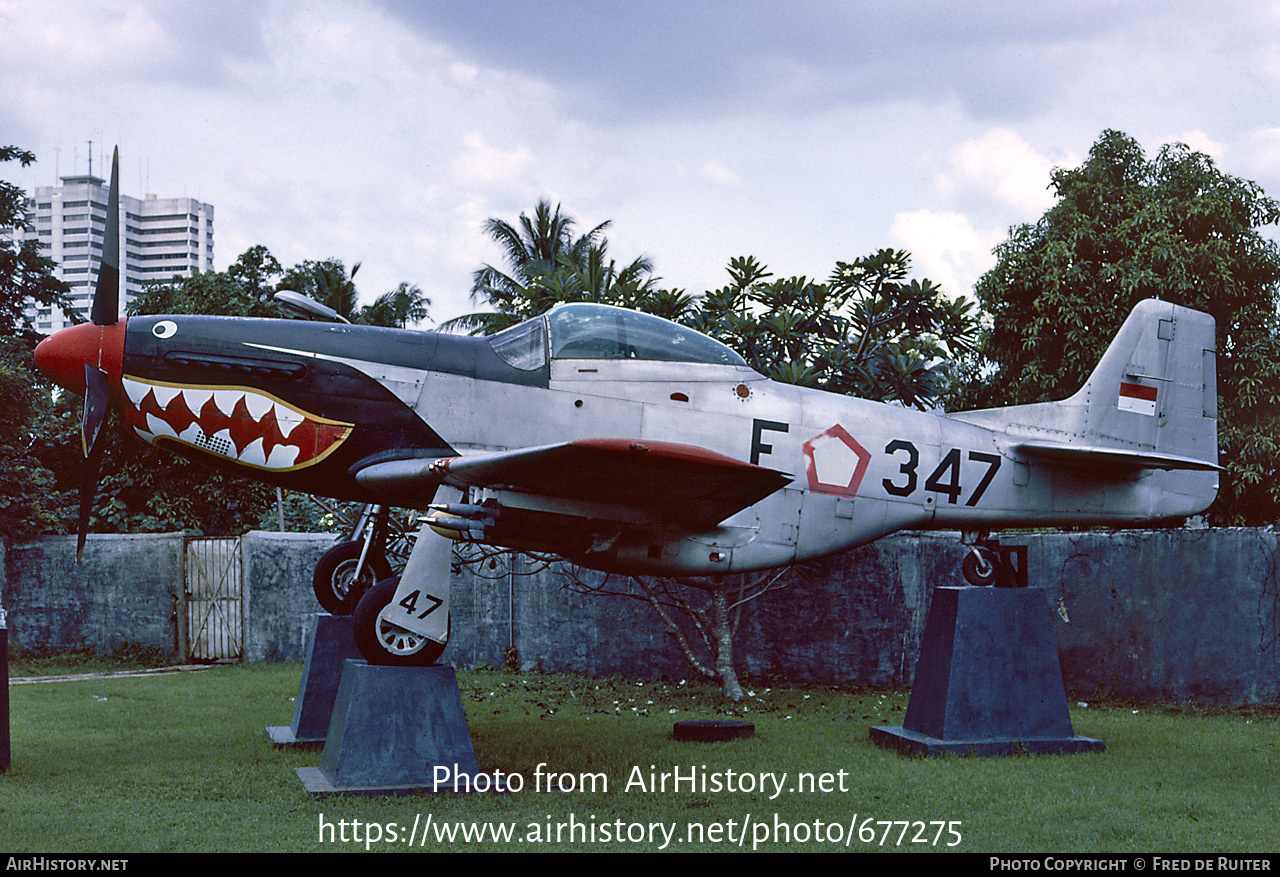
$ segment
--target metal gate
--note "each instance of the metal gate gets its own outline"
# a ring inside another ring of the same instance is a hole
[[[212,661],[222,659],[240,659],[242,655],[241,551],[239,538],[199,538],[188,540],[186,552],[186,609],[189,659],[195,661]]]

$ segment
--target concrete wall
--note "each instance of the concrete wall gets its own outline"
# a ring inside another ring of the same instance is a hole
[[[105,654],[132,644],[174,651],[176,640],[176,600],[183,577],[183,537],[180,533],[137,536],[89,536],[80,565],[75,563],[76,536],[55,536],[24,544],[10,545],[5,553],[5,573],[0,603],[8,612],[11,654],[18,649],[42,653],[85,648]]]
[[[318,560],[335,542],[333,535],[251,532],[242,538],[242,558],[244,582],[244,658],[248,661],[279,661],[302,660],[307,622],[320,610],[312,590],[312,574]]]
[[[1280,579],[1277,537],[1271,530],[1170,530],[1037,534],[1004,540],[1029,546],[1030,583],[1070,619],[1054,621],[1066,686],[1073,697],[1111,696],[1236,704],[1272,701],[1280,696]],[[745,677],[808,682],[909,686],[932,587],[960,583],[958,569],[965,550],[951,534],[902,534],[788,572],[780,587],[746,606],[736,641],[736,663]],[[566,589],[567,577],[518,557],[510,568],[505,560],[462,568],[453,584],[452,640],[444,658],[456,666],[503,666],[510,645],[526,669],[681,678],[692,674],[655,612],[645,603],[619,596],[593,596]],[[41,652],[88,647],[105,652],[131,642],[174,649],[176,596],[182,580],[182,535],[91,538],[82,566],[73,566],[74,538],[54,537],[9,548],[0,599],[19,647]],[[254,533],[243,538],[245,659],[299,660],[308,619],[318,611],[309,582],[316,559],[333,543],[330,536]],[[586,573],[579,585],[599,585],[604,577]]]
[[[75,563],[75,536],[54,536],[11,546],[4,555],[4,577],[0,584],[0,606],[9,612],[12,647],[38,654],[84,649],[107,653],[128,645],[160,649],[179,659],[178,602],[184,587],[184,534],[173,533],[131,536],[89,535],[80,564]],[[241,569],[244,583],[241,611],[244,659],[252,661],[281,661],[301,659],[306,622],[319,608],[312,595],[311,576],[317,560],[334,542],[332,535],[254,532],[241,539]]]
[[[1241,703],[1275,701],[1280,695],[1280,657],[1277,640],[1280,605],[1279,539],[1273,530],[1227,529],[1217,530],[1052,534],[1028,541],[1035,583],[1054,601],[1063,598],[1071,623],[1058,625],[1059,652],[1070,691],[1134,698]]]

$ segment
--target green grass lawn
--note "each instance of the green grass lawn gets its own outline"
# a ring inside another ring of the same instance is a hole
[[[1280,818],[1275,786],[1280,774],[1280,728],[1274,708],[1217,713],[1111,706],[1073,707],[1075,733],[1105,741],[1106,753],[1074,756],[914,759],[877,748],[867,738],[870,725],[902,723],[908,693],[826,688],[756,687],[732,710],[712,686],[691,682],[656,682],[493,671],[459,671],[460,687],[481,769],[521,773],[527,788],[512,794],[310,798],[295,769],[319,766],[321,750],[275,748],[263,729],[289,723],[301,668],[295,665],[229,665],[199,672],[11,685],[12,765],[0,779],[0,850],[21,852],[273,851],[408,850],[408,833],[432,830],[421,850],[655,850],[662,846],[679,851],[739,849],[782,851],[849,849],[952,849],[970,852],[1256,852],[1276,849]],[[786,774],[782,791],[651,789],[647,779],[676,769],[701,775]],[[719,716],[748,718],[757,725],[754,738],[727,743],[678,743],[669,738],[674,720]],[[539,763],[584,785],[595,776],[596,791],[537,793],[531,787]],[[434,833],[463,826],[515,833],[512,842],[436,840]],[[11,675],[113,668],[47,661],[16,665]],[[802,791],[796,784],[802,772],[827,783]]]

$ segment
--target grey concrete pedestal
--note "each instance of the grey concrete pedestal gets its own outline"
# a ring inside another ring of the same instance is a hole
[[[317,745],[325,741],[345,661],[350,658],[361,658],[354,640],[352,617],[317,613],[308,628],[305,663],[295,702],[295,711],[290,725],[266,727],[266,731],[272,742],[278,745]]]
[[[480,788],[488,778],[480,775],[453,667],[439,666],[408,668],[371,665],[362,660],[348,660],[344,667],[319,768],[298,768],[299,777],[311,795],[471,791]]]
[[[1062,754],[1105,750],[1103,742],[1074,735],[1052,630],[1052,614],[1042,591],[1018,588],[940,587],[935,590],[927,618],[908,709],[903,725],[870,728],[872,742],[913,755],[961,754],[990,756],[1016,754]]]

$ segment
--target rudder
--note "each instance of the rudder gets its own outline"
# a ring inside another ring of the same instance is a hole
[[[1164,301],[1148,299],[1136,305],[1081,390],[1064,404],[1083,407],[1082,438],[1086,444],[1127,448],[1217,464],[1217,409],[1215,324],[1212,316]]]
[[[954,414],[955,419],[984,426],[1004,435],[1006,449],[1014,455],[1096,484],[1096,478],[1128,480],[1144,472],[1140,490],[1114,508],[1116,515],[1136,520],[1186,516],[1205,510],[1215,498],[1218,486],[1216,356],[1214,319],[1209,315],[1160,300],[1144,300],[1134,307],[1082,388],[1066,400]]]

